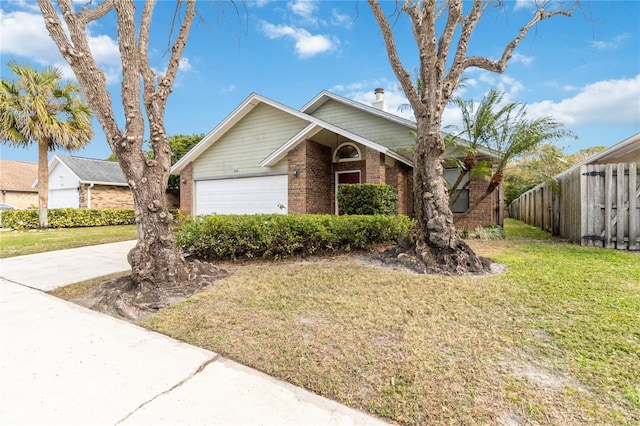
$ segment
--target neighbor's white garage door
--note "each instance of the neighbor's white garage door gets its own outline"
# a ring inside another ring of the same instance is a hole
[[[287,175],[275,176],[242,178],[200,181],[195,181],[196,209],[196,214],[232,214],[287,213]],[[279,209],[279,205],[285,207]]]
[[[79,208],[79,194],[76,188],[70,189],[62,189],[50,190],[48,196],[48,208]]]

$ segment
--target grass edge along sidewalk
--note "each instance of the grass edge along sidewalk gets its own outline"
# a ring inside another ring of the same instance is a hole
[[[509,240],[471,243],[477,251],[507,265],[507,271],[501,275],[479,278],[418,275],[372,267],[353,254],[302,261],[232,265],[234,274],[224,282],[151,317],[143,326],[213,351],[353,407],[406,424],[493,423],[588,424],[634,424],[640,420],[640,366],[639,362],[640,260],[637,253],[583,248],[566,244]],[[507,238],[516,237],[510,228],[522,227],[532,239],[540,231],[514,221],[507,226]]]

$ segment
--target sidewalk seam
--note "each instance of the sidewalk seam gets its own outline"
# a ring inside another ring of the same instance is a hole
[[[217,361],[223,357],[217,353],[213,358],[209,359],[201,364],[195,371],[185,378],[180,381],[170,388],[154,396],[150,399],[144,402],[128,414],[123,418],[115,423],[116,426],[127,420],[130,417],[142,408],[148,404],[152,402],[161,396],[169,393],[175,389],[181,386],[187,382],[192,378],[201,372],[209,365]]]
[[[0,276],[0,280],[3,280],[10,283],[14,284],[31,289],[43,293],[47,293],[47,291],[41,289],[36,287],[31,286],[27,284],[22,283]]]

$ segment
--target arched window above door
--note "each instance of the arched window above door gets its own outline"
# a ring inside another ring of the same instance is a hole
[[[336,148],[334,155],[334,162],[358,161],[361,160],[361,155],[360,151],[356,145],[352,143],[343,143]]]

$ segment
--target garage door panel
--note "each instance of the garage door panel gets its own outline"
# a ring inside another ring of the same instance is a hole
[[[75,187],[71,189],[67,189],[49,190],[48,199],[48,208],[79,208],[79,196],[78,191]]]
[[[271,213],[287,213],[287,175],[275,176],[196,181],[195,185],[196,203],[196,214],[248,214]],[[280,210],[279,205],[285,206]]]

